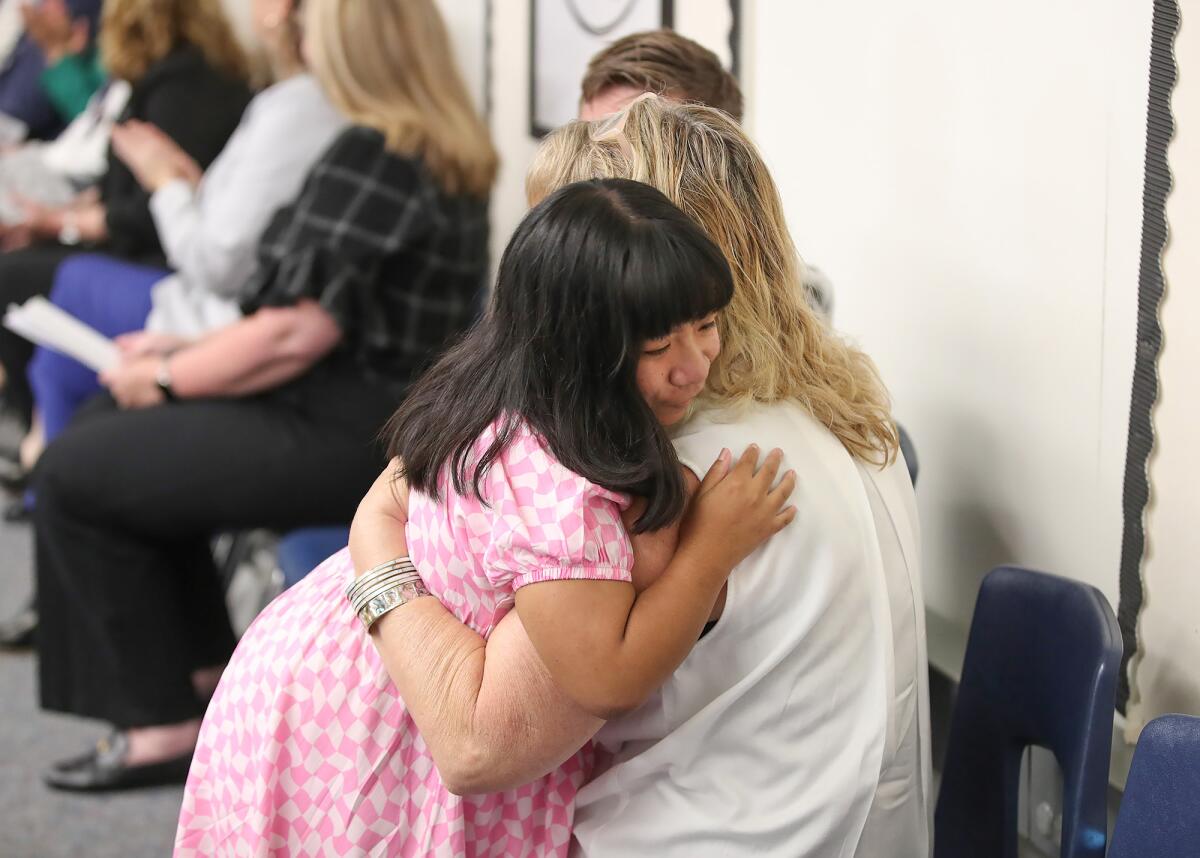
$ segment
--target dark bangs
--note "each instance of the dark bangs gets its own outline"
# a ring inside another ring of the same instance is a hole
[[[734,286],[731,271],[722,253],[697,225],[673,223],[670,230],[662,229],[652,219],[641,223],[632,238],[621,283],[628,324],[627,335],[632,344],[663,337],[677,326],[698,320],[726,307],[732,298]]]
[[[625,179],[581,181],[558,190],[529,212],[514,233],[503,256],[489,311],[465,338],[418,381],[389,425],[390,454],[402,458],[410,486],[439,500],[444,486],[481,497],[481,480],[523,424],[543,440],[554,457],[569,470],[609,490],[645,497],[648,506],[632,528],[634,533],[666,526],[681,517],[686,499],[681,468],[670,440],[637,386],[636,369],[645,342],[727,306],[733,292],[732,275],[720,251],[695,224],[652,187]],[[497,427],[494,440],[480,453],[475,441],[491,426]]]

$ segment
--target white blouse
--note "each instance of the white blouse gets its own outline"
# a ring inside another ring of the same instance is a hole
[[[152,293],[152,308],[146,327],[150,330],[194,337],[237,320],[241,315],[236,298],[242,285],[254,271],[257,243],[275,210],[294,199],[311,167],[347,124],[310,74],[302,74],[282,81],[264,90],[251,101],[237,129],[196,188],[181,180],[167,184],[151,195],[150,206],[163,248],[175,273],[156,284]]]
[[[796,520],[749,557],[731,575],[724,614],[662,689],[638,711],[607,724],[597,737],[603,748],[614,754],[614,764],[582,789],[577,798],[574,855],[599,856],[653,855],[657,858],[760,855],[824,858],[916,858],[929,855],[929,721],[918,533],[914,493],[902,460],[882,470],[857,463],[830,432],[795,404],[752,406],[727,423],[714,413],[702,414],[681,430],[675,445],[684,464],[701,476],[725,446],[738,455],[750,442],[785,450],[784,467],[797,470]]]

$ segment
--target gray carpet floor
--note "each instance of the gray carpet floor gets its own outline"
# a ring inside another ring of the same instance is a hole
[[[0,651],[0,858],[146,858],[169,855],[182,794],[181,788],[162,788],[127,794],[85,796],[56,793],[41,783],[40,770],[51,761],[76,754],[105,734],[105,724],[40,712],[36,702],[36,667],[35,654]],[[0,524],[0,616],[9,616],[31,593],[31,526]]]

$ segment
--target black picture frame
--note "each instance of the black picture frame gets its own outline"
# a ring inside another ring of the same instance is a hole
[[[529,8],[528,98],[529,127],[531,136],[540,139],[553,130],[553,125],[540,121],[537,113],[538,57],[537,29],[538,7],[547,2],[566,2],[566,0],[531,0]],[[666,28],[673,28],[675,19],[675,0],[659,0],[660,18],[659,26]],[[737,0],[732,0],[731,5],[734,9],[734,20],[732,32],[736,34],[738,26]],[[736,70],[738,60],[735,45],[733,64]]]

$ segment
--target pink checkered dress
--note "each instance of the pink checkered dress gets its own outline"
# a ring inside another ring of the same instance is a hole
[[[177,856],[565,856],[569,847],[574,798],[592,764],[590,747],[582,750],[555,771],[513,792],[464,798],[448,793],[418,730],[392,684],[373,645],[342,595],[354,572],[344,549],[274,601],[247,631],[229,665],[206,715],[185,793],[176,841]],[[490,471],[482,487],[490,507],[473,498],[451,495],[440,505],[414,492],[410,497],[409,550],[431,590],[461,621],[486,636],[512,605],[515,589],[537,581],[573,578],[630,580],[633,553],[619,516],[627,501],[567,470],[527,431],[522,431]]]

